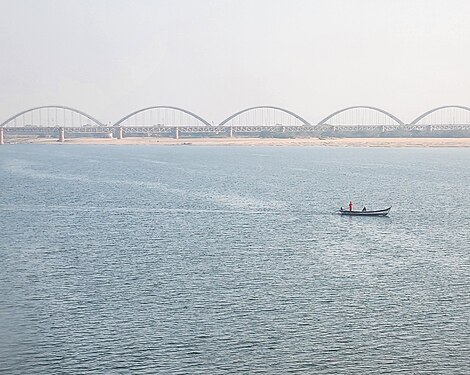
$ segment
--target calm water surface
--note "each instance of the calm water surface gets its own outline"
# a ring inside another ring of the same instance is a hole
[[[8,374],[102,373],[220,374],[258,373],[357,374],[470,374],[470,197],[470,149],[364,149],[296,147],[191,147],[7,145],[0,147],[0,372]],[[393,205],[389,218],[340,217],[333,212],[350,200],[374,210]]]

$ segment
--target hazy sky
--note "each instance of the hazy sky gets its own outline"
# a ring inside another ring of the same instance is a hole
[[[183,107],[217,123],[237,110],[256,105],[276,105],[292,110],[314,123],[337,109],[353,105],[373,105],[389,111],[406,121],[435,106],[450,104],[470,105],[470,0],[460,0],[160,0],[0,0],[0,120],[30,107],[53,104],[67,105],[84,111],[105,122],[114,122],[129,112],[151,105],[171,105]]]

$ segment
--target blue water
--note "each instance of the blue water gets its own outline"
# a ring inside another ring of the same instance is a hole
[[[320,374],[470,374],[470,197],[470,149],[384,149],[289,147],[256,147],[4,145],[0,149],[0,373],[11,374],[97,373],[128,374],[140,373],[183,374],[297,373]],[[378,209],[393,206],[389,218],[341,217],[333,212],[353,199],[358,208]]]

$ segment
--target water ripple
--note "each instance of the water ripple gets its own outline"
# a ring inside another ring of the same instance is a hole
[[[415,374],[470,374],[470,303],[469,214],[460,208],[470,204],[467,192],[470,175],[469,150],[417,150],[282,148],[171,148],[78,146],[73,148],[19,145],[0,148],[0,225],[2,229],[0,256],[0,372],[11,374],[39,373],[206,374],[212,373]],[[344,218],[333,212],[351,198],[369,206],[393,205],[390,218]]]

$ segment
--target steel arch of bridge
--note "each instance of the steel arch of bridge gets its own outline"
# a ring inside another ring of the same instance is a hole
[[[470,107],[463,106],[457,105],[445,105],[447,106],[442,106],[434,108],[424,113],[411,122],[411,125],[415,125],[421,120],[425,117],[433,113],[442,109],[452,108],[456,108],[468,111],[470,112]]]
[[[10,122],[22,115],[36,110],[47,109],[58,109],[67,110],[76,113],[85,117],[94,122],[100,126],[105,126],[105,125],[95,118],[82,111],[70,107],[64,106],[60,106],[51,105],[47,106],[42,106],[36,107],[20,112],[9,118],[1,124],[0,123],[0,127],[4,127]]]
[[[281,111],[294,117],[300,121],[305,125],[310,126],[309,122],[300,116],[293,112],[279,107],[273,106],[257,106],[253,107],[247,108],[236,113],[230,116],[224,120],[219,124],[219,126],[223,126],[224,125],[229,121],[238,116],[244,113],[252,110],[261,109],[272,109]]]
[[[138,114],[148,110],[157,109],[170,109],[185,113],[194,118],[202,122],[205,126],[210,126],[210,123],[194,113],[189,111],[182,108],[171,106],[150,106],[152,107],[148,107],[135,111],[124,117],[114,124],[113,126],[118,126],[124,122],[126,120]]]
[[[317,124],[320,125],[324,125],[328,120],[337,115],[343,112],[354,109],[362,109],[360,108],[367,109],[377,111],[387,116],[396,122],[400,125],[404,125],[404,122],[392,114],[382,109],[376,107],[370,106],[352,106],[350,107],[344,108],[337,111],[333,113],[326,117]]]

